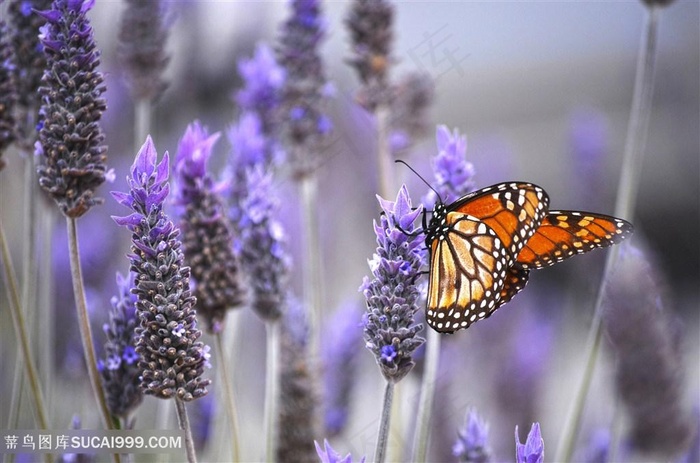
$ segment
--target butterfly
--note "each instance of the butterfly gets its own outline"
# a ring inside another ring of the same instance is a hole
[[[527,182],[505,182],[474,191],[447,205],[438,198],[428,224],[427,215],[430,211],[424,211],[423,224],[426,246],[429,252],[429,276],[426,317],[428,324],[438,332],[451,333],[468,327],[475,322],[488,317],[525,287],[531,270],[547,267],[575,255],[618,243],[632,234],[633,226],[624,220],[601,214],[579,211],[549,210],[549,197],[542,187]]]

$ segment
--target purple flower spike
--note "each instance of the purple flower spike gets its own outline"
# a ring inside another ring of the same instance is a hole
[[[515,428],[516,452],[516,463],[543,463],[544,459],[544,442],[541,435],[539,423],[535,422],[532,426],[530,431],[528,434],[525,444],[521,444],[519,440],[518,427]]]
[[[82,216],[92,207],[102,203],[102,199],[94,197],[94,190],[105,181],[107,147],[103,145],[104,137],[99,122],[107,104],[101,96],[105,91],[103,75],[97,70],[100,55],[93,40],[93,30],[85,14],[95,2],[80,0],[56,0],[49,11],[42,14],[48,21],[41,31],[40,39],[43,44],[47,66],[42,80],[43,86],[39,89],[42,97],[40,115],[39,146],[36,151],[43,161],[38,169],[40,185],[56,202],[62,213],[68,217],[75,218]]]
[[[164,202],[169,192],[168,179],[168,153],[159,164],[156,149],[149,136],[137,155],[127,180],[130,190],[128,194],[132,199],[126,201],[126,193],[118,193],[113,195],[120,203],[131,208],[133,213],[126,217],[113,217],[116,222],[125,226],[132,232],[131,264],[130,269],[136,274],[134,293],[137,297],[136,310],[140,325],[136,329],[136,352],[141,356],[138,365],[141,372],[140,385],[144,393],[165,399],[175,397],[184,401],[190,401],[207,394],[206,388],[211,382],[201,377],[207,362],[205,346],[196,340],[202,335],[197,328],[194,306],[196,300],[190,293],[190,268],[184,265],[184,257],[181,243],[178,238],[179,231],[164,212]]]
[[[181,217],[181,228],[183,232],[183,245],[186,258],[191,267],[192,276],[195,283],[194,292],[198,302],[198,313],[206,319],[209,331],[214,333],[221,329],[227,309],[242,305],[244,292],[240,284],[238,259],[233,250],[233,234],[232,227],[227,218],[223,199],[219,193],[222,188],[216,185],[207,171],[207,162],[211,155],[213,147],[219,137],[218,133],[209,136],[208,131],[196,121],[188,127],[179,145],[175,166],[176,183],[175,194],[175,203],[179,206]]]
[[[321,448],[317,441],[314,441],[315,447],[321,462],[322,463],[352,463],[352,456],[348,453],[345,457],[341,457],[341,455],[334,450],[330,445],[327,440],[324,439],[324,448]],[[365,457],[362,457],[359,461],[359,463],[365,463]]]
[[[458,439],[453,447],[453,455],[457,457],[460,462],[479,463],[486,463],[491,461],[490,450],[488,446],[488,426],[481,418],[474,409],[470,409],[467,413],[465,424],[463,429],[458,432]]]
[[[18,99],[16,73],[16,67],[14,63],[14,55],[9,38],[9,30],[4,20],[0,19],[0,171],[5,165],[5,161],[1,158],[7,147],[13,143],[17,137],[18,131],[17,121],[14,114],[15,107]]]
[[[413,211],[407,190],[405,186],[400,189],[395,202],[378,198],[384,212],[379,223],[374,225],[378,245],[376,253],[369,264],[373,278],[365,277],[360,289],[365,296],[367,303],[367,312],[363,318],[366,346],[374,355],[382,373],[388,381],[399,382],[413,367],[412,353],[425,341],[416,335],[422,330],[422,325],[415,324],[414,317],[419,308],[418,303],[419,291],[415,284],[422,264],[422,245],[421,234],[414,232],[413,223],[423,209],[419,207]]]
[[[474,186],[473,180],[474,168],[472,164],[466,160],[467,141],[465,136],[460,135],[456,129],[451,133],[445,125],[438,125],[436,132],[436,139],[439,153],[432,159],[432,165],[435,177],[434,187],[444,202],[451,202],[473,190]],[[435,204],[436,198],[435,192],[430,191],[423,200],[424,207],[431,207]]]

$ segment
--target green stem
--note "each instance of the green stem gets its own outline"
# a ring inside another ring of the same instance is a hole
[[[134,152],[137,152],[150,132],[151,128],[152,110],[152,104],[150,100],[145,100],[141,99],[136,101],[134,109],[135,113],[134,130],[135,143]]]
[[[428,329],[426,345],[425,360],[425,368],[422,380],[414,441],[413,457],[412,461],[417,462],[424,462],[426,461],[433,402],[435,391],[440,353],[441,335],[434,330]]]
[[[235,403],[233,385],[228,367],[228,360],[225,352],[222,333],[220,332],[216,334],[216,343],[218,352],[220,371],[222,378],[223,389],[222,391],[226,405],[226,410],[230,425],[231,449],[232,461],[236,462],[240,461],[239,428],[237,411]]]
[[[111,430],[115,428],[107,406],[98,370],[91,327],[89,320],[84,286],[79,253],[77,222],[76,218],[67,218],[67,231],[72,279],[79,326],[88,373],[94,395],[98,405],[105,428]]]
[[[381,413],[380,418],[380,422],[375,450],[374,459],[374,463],[383,463],[385,460],[388,440],[390,421],[394,390],[395,384],[391,381],[387,381],[385,388]]]
[[[277,428],[278,424],[279,388],[279,353],[280,325],[279,321],[269,321],[266,323],[267,331],[267,362],[265,398],[264,432],[265,436],[265,461],[269,463],[273,462],[277,459],[275,454],[277,446],[278,432]]]
[[[43,430],[48,429],[48,421],[41,388],[35,364],[31,356],[29,338],[20,297],[15,273],[12,262],[8,244],[2,223],[0,221],[0,243],[4,265],[4,273],[5,278],[11,315],[12,315],[13,327],[18,339],[24,367],[29,385],[29,389],[33,402],[33,407],[36,425]]]
[[[176,397],[175,399],[179,428],[185,431],[185,443],[187,459],[189,463],[196,463],[197,460],[193,438],[189,421],[188,415],[184,401],[183,401]]]
[[[638,57],[632,106],[628,126],[615,209],[616,216],[631,220],[635,205],[651,108],[658,26],[658,8],[648,8]],[[576,438],[580,427],[583,411],[590,387],[603,335],[603,304],[605,283],[619,256],[619,247],[614,247],[608,252],[595,304],[594,315],[588,338],[585,357],[586,363],[583,374],[566,419],[560,443],[554,461],[569,462],[571,458]]]
[[[305,243],[304,250],[305,254],[303,270],[304,299],[310,315],[310,340],[309,355],[312,365],[318,365],[320,347],[321,313],[322,290],[323,286],[322,277],[318,214],[318,193],[316,175],[308,174],[302,177],[300,181],[302,208],[302,217]]]

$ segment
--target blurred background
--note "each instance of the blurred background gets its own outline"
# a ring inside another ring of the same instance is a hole
[[[612,213],[630,109],[635,68],[645,12],[641,2],[531,2],[404,2],[395,2],[394,78],[418,70],[435,80],[435,100],[429,111],[428,133],[402,158],[430,180],[430,158],[436,154],[434,126],[442,123],[468,136],[467,159],[474,164],[477,189],[504,180],[528,180],[547,189],[552,207]],[[441,360],[444,382],[436,402],[431,450],[434,461],[447,461],[466,409],[473,405],[489,424],[495,461],[512,461],[514,426],[519,425],[522,440],[533,421],[540,421],[546,448],[553,453],[570,401],[583,368],[582,355],[605,257],[601,250],[533,274],[526,290],[488,320],[448,338]],[[688,411],[699,405],[700,319],[700,10],[699,2],[678,0],[660,14],[656,84],[636,211],[634,244],[645,250],[660,288],[665,310],[679,320],[680,356],[683,364],[682,401]],[[321,246],[323,255],[325,332],[331,333],[335,312],[355,306],[359,323],[364,304],[358,289],[375,248],[372,220],[378,219],[374,121],[354,100],[360,82],[345,60],[349,57],[349,37],[344,25],[350,2],[325,2],[328,38],[321,49],[336,95],[329,109],[335,132],[325,160],[319,170]],[[289,9],[285,2],[182,1],[169,3],[172,24],[168,44],[171,60],[166,71],[170,85],[156,107],[153,135],[159,154],[175,150],[187,124],[197,118],[213,131],[223,131],[236,121],[237,110],[231,96],[242,85],[236,61],[251,56],[259,41],[273,45]],[[118,20],[125,5],[116,1],[99,1],[90,13],[106,76],[108,109],[103,118],[111,165],[118,180],[100,189],[107,202],[79,221],[82,235],[101,238],[81,242],[96,342],[103,344],[101,325],[108,320],[109,297],[116,292],[114,271],[127,272],[128,233],[116,227],[109,215],[124,213],[108,196],[108,190],[124,190],[124,180],[134,156],[133,107],[116,58]],[[56,272],[50,333],[56,349],[39,364],[52,375],[49,398],[53,428],[67,428],[74,413],[81,416],[85,429],[100,426],[82,399],[88,393],[75,326],[64,226],[57,218],[52,255],[40,258]],[[253,462],[260,456],[265,355],[264,326],[247,308],[228,316],[236,392],[240,402],[243,454]],[[373,452],[383,381],[372,356],[360,340],[347,423],[331,440],[337,451],[359,457]],[[598,367],[577,453],[579,460],[601,431],[609,428],[618,404],[614,391],[614,358],[607,349]],[[12,150],[5,155],[9,166],[0,176],[0,218],[10,238],[18,273],[23,238],[20,200],[23,160]],[[293,259],[292,291],[301,296],[301,230],[296,186],[290,178],[278,177],[282,220]],[[389,458],[401,460],[400,448],[408,448],[421,371],[420,365],[400,385]],[[215,459],[226,440],[215,426],[222,418],[215,386],[208,397],[197,402],[194,419],[204,448],[202,460]],[[15,346],[5,297],[0,300],[0,371],[13,371]],[[417,204],[426,186],[405,168],[396,169]],[[153,399],[147,399],[137,415],[137,427],[153,428]],[[230,147],[221,139],[212,165],[220,170]],[[0,377],[1,397],[8,397],[13,375]],[[0,418],[9,414],[9,403],[0,400]]]

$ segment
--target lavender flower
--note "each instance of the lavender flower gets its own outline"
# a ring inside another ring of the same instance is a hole
[[[275,461],[304,462],[313,461],[313,450],[309,444],[316,434],[316,419],[315,415],[318,402],[317,394],[313,387],[314,381],[311,367],[309,363],[308,343],[309,333],[308,321],[302,306],[292,300],[281,322],[280,350],[280,393],[279,400],[280,408],[278,429],[279,433]]]
[[[290,160],[296,176],[305,176],[318,166],[318,148],[331,130],[331,121],[324,112],[325,103],[330,93],[330,89],[324,74],[323,64],[318,49],[325,32],[325,23],[321,17],[320,0],[292,0],[291,4],[292,12],[291,16],[283,25],[279,39],[277,51],[278,62],[285,69],[286,77],[283,95],[282,118],[285,122],[284,132],[291,145]]]
[[[398,156],[411,147],[417,138],[424,136],[428,129],[427,112],[434,98],[434,82],[428,74],[415,72],[407,75],[394,85],[392,91],[390,111],[391,145],[393,155]],[[367,105],[361,97],[360,104]]]
[[[314,440],[316,451],[322,463],[352,463],[352,456],[348,453],[345,457],[341,457],[341,455],[334,450],[330,445],[327,440],[324,439],[324,448],[321,448],[317,441]],[[365,457],[362,457],[359,461],[359,463],[365,463]]]
[[[51,0],[11,0],[8,4],[7,16],[9,20],[12,46],[14,50],[16,70],[16,79],[18,99],[18,105],[30,113],[36,113],[40,103],[40,97],[38,90],[42,81],[42,75],[46,66],[46,61],[39,38],[39,29],[45,22],[45,18],[33,12],[49,9],[52,4]],[[26,138],[24,133],[22,138]],[[21,116],[17,119],[22,120]],[[36,114],[33,115],[36,120]]]
[[[8,28],[4,20],[0,20],[0,170],[3,169],[6,163],[2,158],[3,152],[16,140],[18,127],[13,113],[18,99],[15,75],[16,70],[13,53],[9,41]],[[0,0],[0,5],[2,5],[2,0]]]
[[[422,325],[414,323],[414,315],[419,309],[418,303],[419,291],[414,283],[420,272],[422,242],[414,232],[413,222],[422,213],[422,206],[412,210],[411,203],[406,187],[402,186],[394,203],[377,197],[384,212],[379,223],[374,225],[378,245],[377,252],[369,263],[373,279],[365,277],[360,288],[367,300],[367,311],[363,318],[366,347],[373,352],[382,373],[387,380],[395,383],[401,380],[414,366],[412,358],[413,353],[425,340],[417,335],[422,329]]]
[[[131,284],[136,276],[132,274],[128,280],[118,272],[116,278],[118,290],[118,295],[113,297],[111,301],[110,322],[103,327],[107,340],[105,344],[105,359],[98,362],[98,368],[102,376],[106,399],[111,414],[118,417],[125,418],[141,403],[143,396],[139,386],[139,377],[141,373],[138,364],[139,357],[135,349],[135,329],[138,323],[136,316],[136,296],[130,292]]]
[[[132,93],[137,100],[155,100],[160,96],[167,86],[163,78],[163,72],[169,60],[165,52],[165,46],[167,39],[167,32],[165,6],[160,0],[126,0],[127,6],[122,16],[120,26],[118,50],[120,61],[126,72]]]
[[[264,172],[263,167],[259,166],[247,172],[248,196],[242,201],[242,216],[239,223],[240,240],[239,249],[242,265],[249,276],[253,292],[252,307],[259,316],[266,320],[277,320],[281,315],[284,302],[290,264],[290,260],[285,248],[286,236],[280,223],[275,219],[277,206],[272,189],[272,176]]]
[[[457,440],[452,448],[453,454],[461,462],[486,463],[491,460],[491,452],[488,446],[488,426],[481,418],[474,409],[470,409],[467,413],[463,430],[459,430]]]
[[[516,463],[543,463],[544,459],[544,442],[541,436],[540,427],[539,423],[535,422],[532,426],[530,431],[528,434],[525,444],[521,444],[519,440],[518,427],[515,428],[516,454]]]
[[[209,136],[207,130],[196,121],[188,127],[179,145],[175,169],[177,180],[175,194],[175,202],[182,210],[181,222],[184,252],[191,269],[194,284],[194,294],[198,302],[199,314],[206,319],[210,331],[216,332],[220,330],[227,310],[243,303],[244,295],[240,283],[238,259],[233,250],[233,236],[231,227],[226,216],[223,201],[219,192],[226,185],[216,185],[207,171],[207,164],[219,134]]]
[[[40,37],[48,65],[42,80],[44,84],[40,89],[42,100],[40,115],[42,119],[36,151],[43,157],[43,164],[38,168],[40,184],[57,203],[63,214],[72,218],[80,217],[96,204],[102,203],[102,199],[94,197],[94,190],[105,181],[106,146],[102,145],[104,138],[99,122],[106,105],[101,95],[105,91],[102,74],[97,69],[99,54],[93,39],[93,31],[85,13],[93,6],[95,0],[54,0],[53,9],[38,13],[48,21],[42,28]]]
[[[278,110],[282,99],[282,92],[285,82],[285,70],[277,64],[272,50],[266,44],[258,44],[253,58],[240,60],[238,64],[238,70],[246,85],[236,93],[235,99],[242,111],[256,114],[261,124],[261,132],[268,138],[276,134],[279,122]]]
[[[606,285],[606,310],[604,314],[608,336],[616,352],[616,383],[617,391],[629,414],[631,426],[630,435],[632,445],[640,451],[673,456],[688,443],[692,429],[683,402],[683,363],[679,341],[678,326],[671,314],[664,309],[659,287],[659,277],[642,252],[630,246],[623,246],[620,250],[620,257]]]
[[[357,71],[364,87],[361,91],[365,106],[369,111],[374,111],[378,105],[388,104],[391,98],[388,79],[388,71],[393,60],[390,55],[393,36],[392,26],[394,13],[394,7],[386,0],[356,0],[351,3],[350,11],[345,21],[351,36],[353,57],[347,60]]]
[[[466,150],[467,146],[466,137],[459,134],[457,128],[451,133],[445,125],[438,125],[436,131],[438,154],[431,161],[435,179],[432,185],[444,202],[451,202],[473,190],[474,186],[473,177],[475,172],[472,164],[466,160]],[[434,205],[437,199],[435,192],[431,190],[424,198],[422,202],[425,207],[430,208]]]
[[[324,415],[325,433],[331,437],[340,434],[345,427],[348,419],[348,414],[353,386],[356,384],[355,377],[359,352],[357,346],[361,345],[362,335],[362,326],[358,321],[358,308],[355,304],[349,303],[341,307],[330,320],[327,328],[323,330],[324,335],[322,352],[324,379]]]
[[[202,378],[204,367],[208,365],[206,347],[196,340],[202,335],[197,328],[194,307],[195,299],[190,293],[190,268],[183,265],[184,257],[178,237],[179,231],[164,213],[163,206],[169,192],[168,178],[169,158],[167,151],[160,164],[156,164],[157,154],[154,144],[149,136],[137,155],[127,181],[130,188],[130,193],[112,192],[113,197],[121,204],[133,210],[129,216],[113,218],[117,224],[127,227],[132,233],[131,270],[136,273],[137,316],[141,325],[136,330],[136,351],[140,355],[139,368],[143,370],[141,378],[141,387],[144,393],[165,399],[175,397],[184,401],[190,401],[206,394],[210,380]]]

